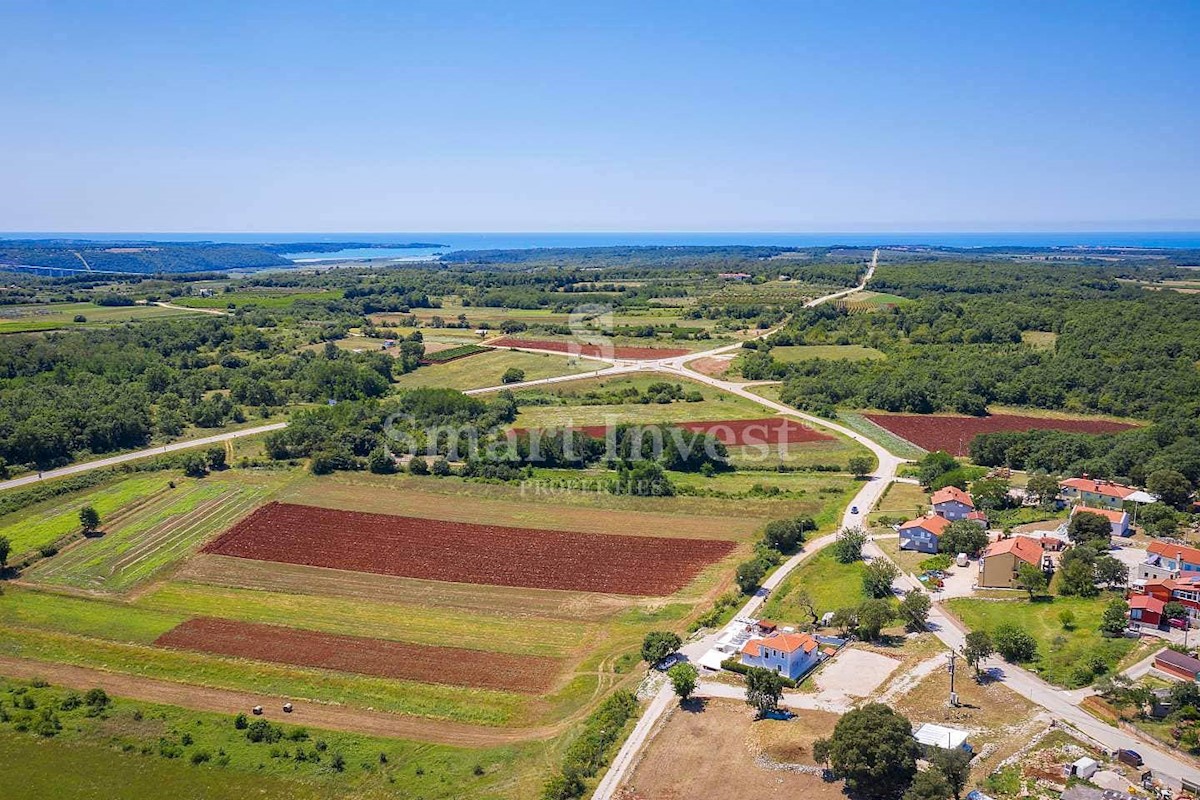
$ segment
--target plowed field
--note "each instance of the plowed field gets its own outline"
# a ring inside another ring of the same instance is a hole
[[[452,582],[653,596],[671,595],[691,581],[701,569],[729,554],[735,545],[730,541],[576,533],[496,526],[347,511],[274,502],[261,507],[204,548],[205,553]]]
[[[556,658],[505,654],[460,648],[422,645],[362,637],[328,634],[285,627],[200,617],[185,622],[156,639],[157,646],[211,653],[228,656],[406,680],[537,694],[550,689],[561,664]]]
[[[647,423],[641,427],[676,427],[695,432],[709,433],[722,443],[730,446],[763,445],[773,446],[831,440],[831,437],[799,422],[780,417],[773,417],[751,420],[691,421],[664,423]],[[574,428],[591,437],[604,438],[610,428],[603,425],[587,425]],[[513,429],[516,434],[528,433],[528,429]]]
[[[998,414],[982,417],[886,414],[863,414],[873,423],[927,450],[943,450],[957,456],[968,456],[970,441],[978,434],[1005,431],[1056,430],[1077,433],[1112,433],[1136,427],[1130,424],[1105,420],[1066,419]]]
[[[624,346],[602,347],[598,345],[559,341],[506,338],[486,342],[489,346],[501,348],[517,347],[576,354],[587,357],[610,357],[622,359],[658,359],[686,355],[692,351],[686,349]]]

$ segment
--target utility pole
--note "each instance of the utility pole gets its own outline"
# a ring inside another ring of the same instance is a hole
[[[951,650],[948,656],[948,670],[950,677],[950,688],[949,707],[958,707],[958,697],[955,690],[955,681],[957,653]]]

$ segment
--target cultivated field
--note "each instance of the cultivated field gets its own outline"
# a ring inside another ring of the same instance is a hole
[[[1001,431],[1055,430],[1079,433],[1112,433],[1133,428],[1133,424],[1100,419],[995,414],[984,417],[948,415],[921,415],[869,413],[862,415],[875,424],[904,439],[926,450],[943,450],[957,456],[968,456],[970,441],[979,434]]]
[[[801,422],[782,417],[771,417],[749,420],[691,421],[676,423],[674,427],[698,433],[709,434],[724,444],[733,446],[762,445],[774,446],[831,440],[831,436]],[[590,425],[577,428],[585,435],[601,438],[606,436],[611,427]]]
[[[205,553],[442,581],[653,596],[669,595],[684,587],[704,567],[730,554],[733,545],[721,541],[659,537],[611,536],[504,527],[334,510],[311,506],[272,503],[262,507],[205,547]]]
[[[167,308],[151,305],[115,306],[100,306],[93,303],[59,303],[0,306],[0,334],[7,333],[32,332],[65,328],[119,323],[134,320],[179,316],[190,313],[184,310]],[[75,322],[75,316],[84,315],[86,322]]]
[[[524,380],[530,380],[592,372],[607,366],[603,361],[557,355],[498,350],[479,354],[466,358],[423,366],[412,372],[398,376],[394,384],[401,388],[442,387],[466,390],[501,385],[503,376],[508,369],[520,369],[524,374]]]
[[[605,346],[561,340],[533,339],[524,339],[512,337],[502,337],[486,341],[487,346],[499,348],[528,348],[569,354],[585,357],[612,357],[622,359],[658,359],[686,355],[692,351],[686,348],[675,348],[619,345]]]

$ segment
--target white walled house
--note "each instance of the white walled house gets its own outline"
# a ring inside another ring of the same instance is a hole
[[[755,638],[746,642],[741,649],[741,663],[747,666],[765,668],[794,680],[802,676],[818,664],[822,658],[820,643],[813,637],[804,633],[784,633],[762,638]]]
[[[970,494],[954,486],[946,486],[933,493],[931,497],[931,503],[934,513],[951,521],[965,519],[976,510]]]

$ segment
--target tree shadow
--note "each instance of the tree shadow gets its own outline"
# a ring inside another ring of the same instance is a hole
[[[680,709],[689,713],[703,713],[706,709],[708,702],[708,698],[692,697],[686,700],[682,700],[679,705]]]

